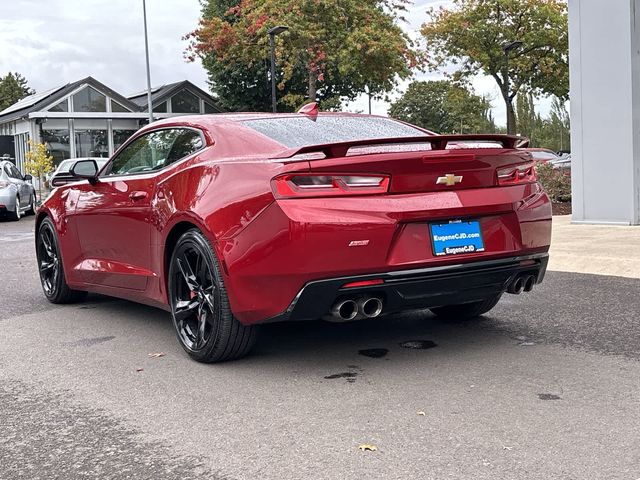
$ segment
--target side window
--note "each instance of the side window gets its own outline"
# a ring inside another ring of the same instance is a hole
[[[17,168],[13,165],[12,164],[9,168],[11,169],[11,174],[13,177],[13,178],[21,180],[23,179],[22,175]]]
[[[124,175],[158,170],[202,148],[202,141],[200,136],[195,130],[177,129],[164,129],[148,133],[138,138],[122,150],[118,156],[111,162],[105,171],[105,175]]]
[[[176,138],[172,146],[167,159],[167,164],[175,162],[199,150],[204,146],[201,135],[197,132],[193,130],[182,130]]]
[[[6,174],[9,178],[12,178],[12,175],[10,167],[7,163],[6,165],[5,163],[4,170]]]

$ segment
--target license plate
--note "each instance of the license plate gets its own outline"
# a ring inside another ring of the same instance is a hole
[[[434,255],[439,256],[462,254],[480,252],[485,250],[479,221],[465,221],[457,220],[444,223],[430,225],[433,250]]]

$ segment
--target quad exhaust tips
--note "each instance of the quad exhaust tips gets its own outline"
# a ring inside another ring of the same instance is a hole
[[[524,274],[516,277],[508,286],[507,291],[509,293],[518,295],[524,292],[531,292],[536,284],[536,277],[531,274]]]
[[[362,297],[357,301],[358,306],[358,310],[364,317],[369,318],[373,318],[379,316],[382,312],[383,308],[383,304],[381,299],[374,297]]]
[[[346,299],[335,303],[331,311],[332,318],[336,321],[347,321],[354,320],[358,314],[358,304],[354,300]]]
[[[374,318],[380,315],[383,310],[383,303],[381,299],[377,297],[362,296],[355,299],[344,299],[339,301],[334,304],[331,310],[331,314],[325,317],[326,320],[336,322],[345,322],[365,318]]]

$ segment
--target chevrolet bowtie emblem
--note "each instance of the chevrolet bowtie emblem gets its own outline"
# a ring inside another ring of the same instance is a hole
[[[436,184],[441,185],[453,186],[457,183],[461,183],[463,179],[463,176],[457,176],[453,174],[446,174],[445,176],[439,177],[437,179]]]

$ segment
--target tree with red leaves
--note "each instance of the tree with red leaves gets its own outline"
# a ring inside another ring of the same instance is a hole
[[[419,64],[419,58],[411,40],[398,24],[409,0],[242,0],[223,11],[222,7],[230,6],[228,0],[211,0],[203,6],[203,16],[197,29],[186,37],[191,42],[186,54],[190,60],[201,58],[210,75],[212,89],[221,99],[223,104],[234,104],[223,95],[232,91],[237,96],[243,93],[227,83],[242,81],[248,92],[256,85],[265,101],[261,109],[268,110],[268,78],[266,73],[269,56],[269,42],[267,32],[272,26],[285,25],[290,29],[276,38],[277,74],[281,105],[293,110],[308,100],[326,101],[333,107],[337,98],[352,99],[364,92],[381,95],[392,90],[399,80],[410,76],[412,68]]]

